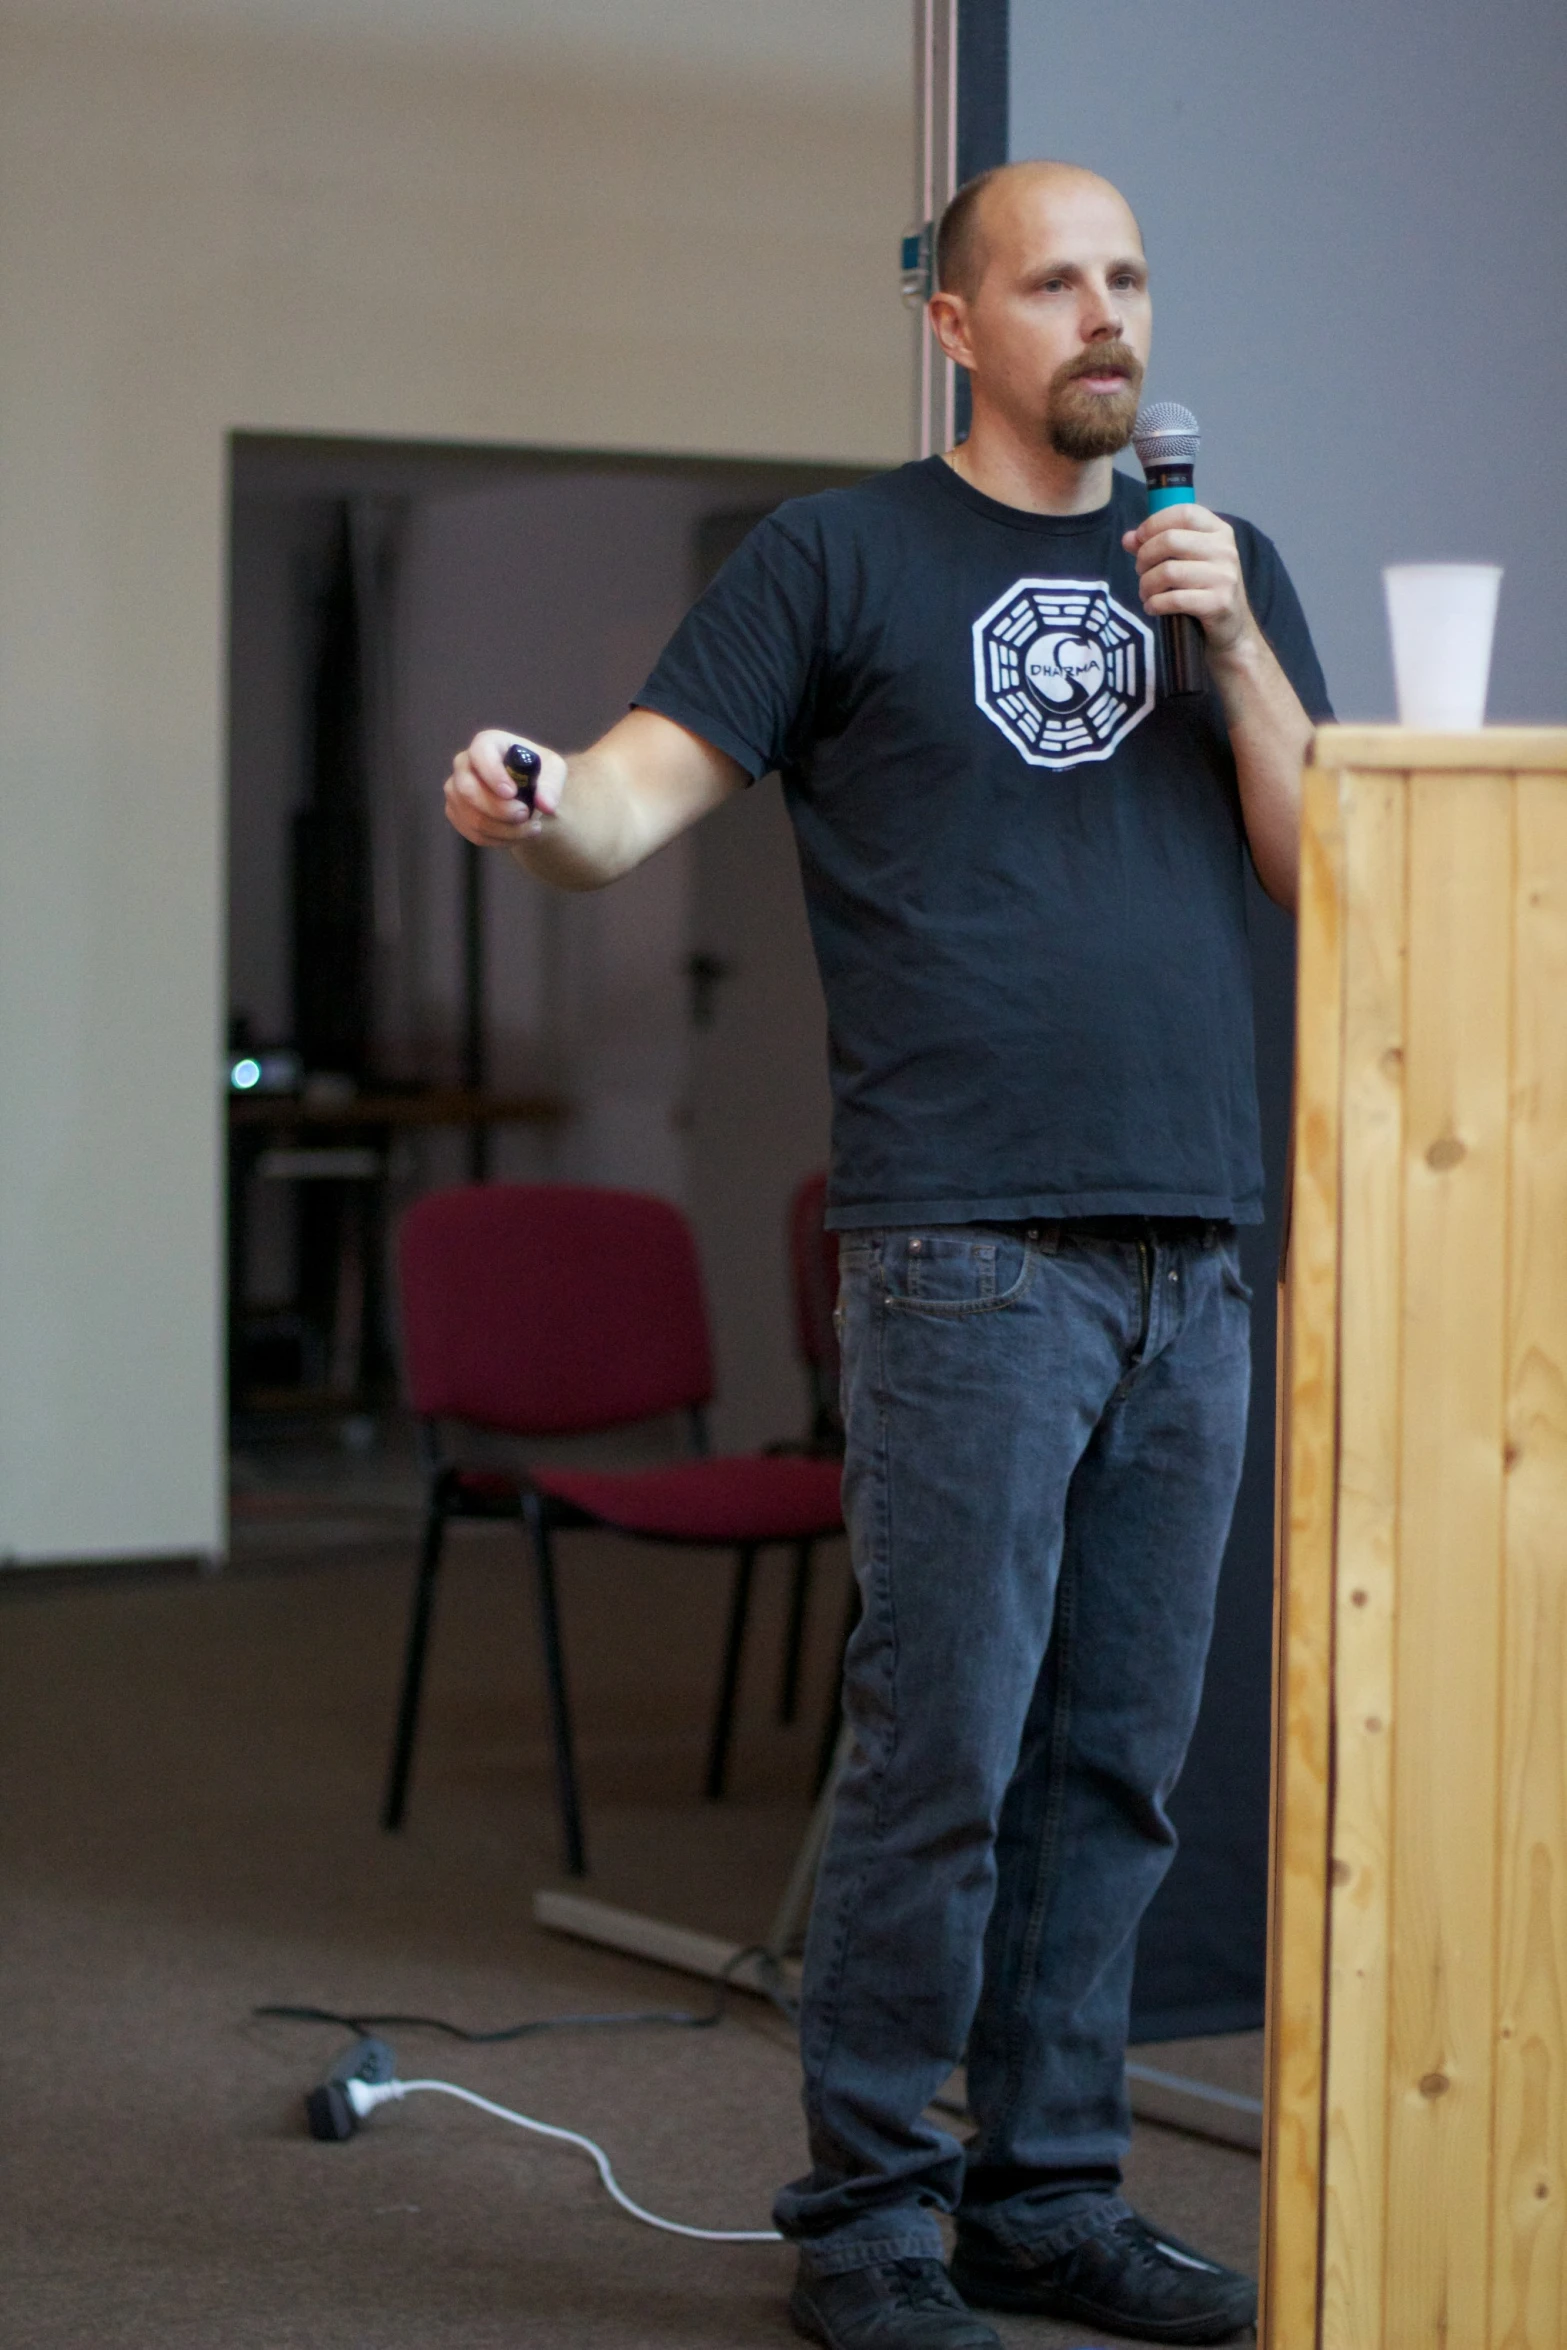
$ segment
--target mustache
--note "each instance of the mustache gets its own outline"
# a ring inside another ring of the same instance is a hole
[[[1120,372],[1126,377],[1129,389],[1135,390],[1140,387],[1144,371],[1142,363],[1127,343],[1116,341],[1097,345],[1061,367],[1054,376],[1052,389],[1059,388],[1083,377],[1111,372]]]

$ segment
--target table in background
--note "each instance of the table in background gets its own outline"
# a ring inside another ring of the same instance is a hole
[[[464,1130],[473,1140],[470,1169],[483,1173],[489,1134],[498,1126],[558,1127],[569,1115],[569,1103],[553,1094],[505,1095],[456,1087],[401,1091],[366,1091],[344,1096],[236,1094],[229,1097],[228,1363],[231,1411],[244,1408],[249,1394],[244,1376],[245,1286],[252,1184],[269,1173],[279,1180],[330,1182],[339,1188],[336,1284],[326,1375],[317,1389],[301,1388],[292,1400],[300,1410],[326,1404],[347,1412],[384,1400],[392,1369],[385,1350],[382,1287],[388,1158],[395,1136],[415,1131]],[[290,1401],[286,1389],[267,1400]]]

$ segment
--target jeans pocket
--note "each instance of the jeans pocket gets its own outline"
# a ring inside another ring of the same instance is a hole
[[[1253,1303],[1254,1293],[1252,1286],[1246,1281],[1240,1267],[1238,1242],[1230,1241],[1221,1245],[1220,1257],[1221,1277],[1227,1291],[1249,1307]]]
[[[1009,1306],[1029,1285],[1034,1267],[1026,1244],[1007,1235],[959,1227],[888,1233],[881,1252],[882,1283],[888,1304],[902,1311],[942,1318],[993,1312]]]

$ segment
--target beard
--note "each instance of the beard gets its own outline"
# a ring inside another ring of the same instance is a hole
[[[1129,443],[1132,435],[1145,368],[1126,343],[1105,343],[1062,366],[1051,380],[1047,397],[1046,434],[1054,451],[1079,463],[1115,454]],[[1083,390],[1080,378],[1113,370],[1124,371],[1122,386],[1114,395]]]

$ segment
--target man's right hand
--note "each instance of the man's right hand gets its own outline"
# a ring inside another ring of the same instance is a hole
[[[565,758],[512,730],[483,729],[456,758],[445,788],[446,814],[459,833],[475,845],[508,847],[533,876],[568,890],[597,889],[630,871],[745,784],[748,770],[700,736],[647,708],[634,708],[589,749]],[[532,818],[503,762],[507,748],[520,741],[541,760]]]
[[[509,846],[541,832],[558,810],[566,776],[566,761],[559,753],[515,732],[494,728],[481,730],[456,758],[445,785],[445,812],[460,835],[477,846]],[[519,787],[503,763],[506,750],[519,741],[539,756],[542,767],[535,784],[533,815],[519,796]]]

